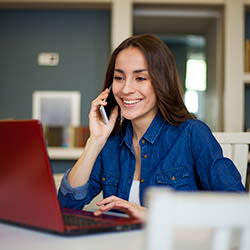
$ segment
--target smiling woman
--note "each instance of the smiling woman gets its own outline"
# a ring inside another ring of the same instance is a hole
[[[80,209],[87,204],[99,193],[103,191],[104,199],[96,203],[100,208],[95,212],[96,216],[113,209],[118,209],[132,217],[144,220],[147,209],[144,205],[144,191],[151,186],[164,186],[179,190],[193,191],[198,190],[231,191],[244,192],[245,190],[241,182],[241,177],[232,161],[223,157],[221,147],[206,124],[196,119],[190,114],[185,106],[175,63],[173,56],[168,47],[158,37],[148,34],[131,37],[122,42],[112,54],[107,69],[103,92],[92,102],[89,118],[90,135],[84,151],[74,166],[65,173],[58,194],[61,206]],[[101,105],[105,106],[109,105],[113,109],[106,124],[99,112]],[[107,97],[112,95],[112,101]],[[112,89],[108,88],[112,85]]]
[[[125,49],[118,54],[115,65],[114,74],[114,78],[112,86],[112,90],[117,103],[119,106],[124,118],[132,121],[132,123],[137,123],[140,121],[145,124],[143,126],[148,127],[157,113],[156,97],[148,70],[148,66],[145,58],[142,52],[138,48],[130,47]]]

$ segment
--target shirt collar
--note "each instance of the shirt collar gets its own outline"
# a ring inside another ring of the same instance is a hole
[[[160,134],[163,127],[163,126],[168,124],[161,115],[162,114],[158,113],[153,120],[150,125],[146,132],[143,136],[142,138],[149,142],[149,143],[153,144],[157,138]],[[131,121],[128,121],[126,127],[124,136],[121,142],[121,146],[124,142],[129,148],[132,148],[132,142],[133,130],[132,126]]]
[[[160,134],[163,127],[168,124],[164,119],[160,113],[158,113],[155,117],[151,124],[142,138],[153,144]]]

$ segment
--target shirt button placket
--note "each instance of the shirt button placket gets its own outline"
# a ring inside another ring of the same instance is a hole
[[[142,139],[141,142],[141,158],[142,156],[141,165],[141,176],[140,183],[142,188],[140,190],[141,194],[142,194],[144,187],[145,183],[145,179],[144,179],[147,175],[148,174],[144,171],[147,171],[148,167],[147,168],[149,157],[149,155],[148,146],[145,139]]]

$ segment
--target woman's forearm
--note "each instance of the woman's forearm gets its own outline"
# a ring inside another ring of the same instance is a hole
[[[71,170],[68,176],[68,181],[70,185],[74,188],[86,184],[90,176],[93,167],[95,162],[98,155],[102,149],[106,141],[100,140],[98,140],[94,138],[89,138],[87,142],[83,152],[74,166]]]

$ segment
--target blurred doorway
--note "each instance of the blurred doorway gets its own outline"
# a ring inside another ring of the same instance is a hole
[[[222,96],[223,83],[222,79],[223,73],[222,61],[223,56],[222,47],[222,21],[223,9],[218,7],[198,7],[166,5],[153,4],[151,5],[135,4],[133,14],[133,34],[152,33],[158,35],[168,46],[172,52],[175,58],[178,71],[185,93],[184,100],[189,111],[195,114],[197,118],[206,122],[213,131],[219,131],[223,129],[222,108],[223,103]]]

